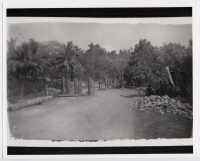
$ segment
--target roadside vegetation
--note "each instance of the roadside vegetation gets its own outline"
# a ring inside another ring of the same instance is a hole
[[[184,97],[192,105],[192,41],[190,40],[187,47],[176,43],[172,43],[164,44],[160,47],[154,46],[148,41],[144,39],[139,41],[139,42],[128,49],[122,49],[118,52],[114,50],[110,52],[98,44],[89,43],[87,51],[82,49],[71,41],[66,43],[61,43],[56,41],[38,42],[32,39],[19,45],[16,44],[17,39],[12,38],[8,40],[7,61],[8,94],[8,101],[13,103],[20,99],[23,99],[25,95],[37,94],[43,91],[44,82],[47,82],[56,88],[60,87],[59,81],[56,80],[63,78],[73,80],[76,78],[84,81],[89,77],[96,81],[100,79],[105,80],[105,78],[112,80],[117,79],[120,83],[119,87],[147,87],[147,95],[167,95],[171,97]]]

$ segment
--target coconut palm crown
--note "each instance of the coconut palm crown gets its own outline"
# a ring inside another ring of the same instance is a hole
[[[31,43],[35,43],[36,44],[38,42],[31,42],[32,41],[31,39],[29,43],[24,43],[20,46],[16,47],[16,49],[14,49],[12,53],[8,53],[10,54],[9,57],[7,64],[8,70],[8,78],[10,78],[14,77],[19,79],[26,78],[31,79],[29,80],[34,81],[39,75],[42,76],[43,76],[45,68],[46,62],[45,64],[45,60],[39,59],[38,60],[36,52],[37,54],[38,47],[35,47],[34,51],[31,47]]]
[[[76,58],[77,58],[78,54],[82,51],[78,46],[74,45],[72,41],[71,41],[66,44],[68,45],[63,44],[63,48],[61,52],[60,52],[56,58],[55,62],[56,64],[55,73],[65,73],[65,78],[70,79],[72,79],[73,78],[75,73],[79,71],[83,72],[84,69],[83,69],[82,65],[78,62]]]

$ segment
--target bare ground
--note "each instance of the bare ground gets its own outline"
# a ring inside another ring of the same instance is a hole
[[[150,111],[140,111],[136,108],[129,106],[140,97],[135,90],[125,89],[116,89],[114,90],[110,89],[108,90],[96,91],[96,94],[92,96],[87,96],[71,98],[62,97],[43,104],[9,112],[9,120],[11,135],[16,138],[46,140],[102,140],[125,139],[146,139],[169,138],[190,138],[192,131],[192,120],[190,120],[181,116],[167,113],[163,115]]]

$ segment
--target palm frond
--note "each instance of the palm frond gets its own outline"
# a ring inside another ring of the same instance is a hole
[[[39,65],[37,63],[33,62],[29,62],[27,66],[28,67],[33,68],[35,68]]]
[[[59,73],[61,70],[61,69],[65,68],[64,63],[62,63],[56,67],[54,71],[55,73]]]
[[[75,71],[76,70],[80,70],[82,73],[84,70],[84,69],[81,64],[77,61],[76,60],[72,60],[71,63],[71,64]]]
[[[44,73],[43,67],[41,66],[36,66],[38,67],[34,68],[38,73]]]
[[[58,56],[57,58],[56,56],[56,60],[59,61],[59,60],[62,61],[60,60],[64,61],[65,59],[65,57]]]
[[[70,62],[67,60],[66,60],[63,62],[65,67],[68,68],[69,68]]]

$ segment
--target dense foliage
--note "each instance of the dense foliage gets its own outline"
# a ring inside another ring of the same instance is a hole
[[[171,90],[186,97],[192,98],[192,41],[190,41],[188,47],[182,46],[181,44],[173,43],[164,44],[160,47],[153,46],[148,40],[140,40],[138,44],[136,44],[134,48],[120,50],[118,54],[115,50],[109,52],[98,44],[89,44],[86,52],[72,42],[69,42],[65,44],[55,41],[43,42],[41,43],[31,39],[27,42],[25,42],[18,46],[16,46],[16,39],[11,38],[8,42],[7,60],[8,70],[8,79],[16,78],[20,80],[26,79],[33,82],[39,79],[45,79],[53,81],[59,78],[64,77],[68,79],[72,79],[76,78],[85,80],[89,77],[91,77],[95,80],[107,78],[112,79],[117,79],[127,86],[151,86],[159,94],[165,94]],[[172,80],[170,80],[166,68],[167,66],[170,70]]]

